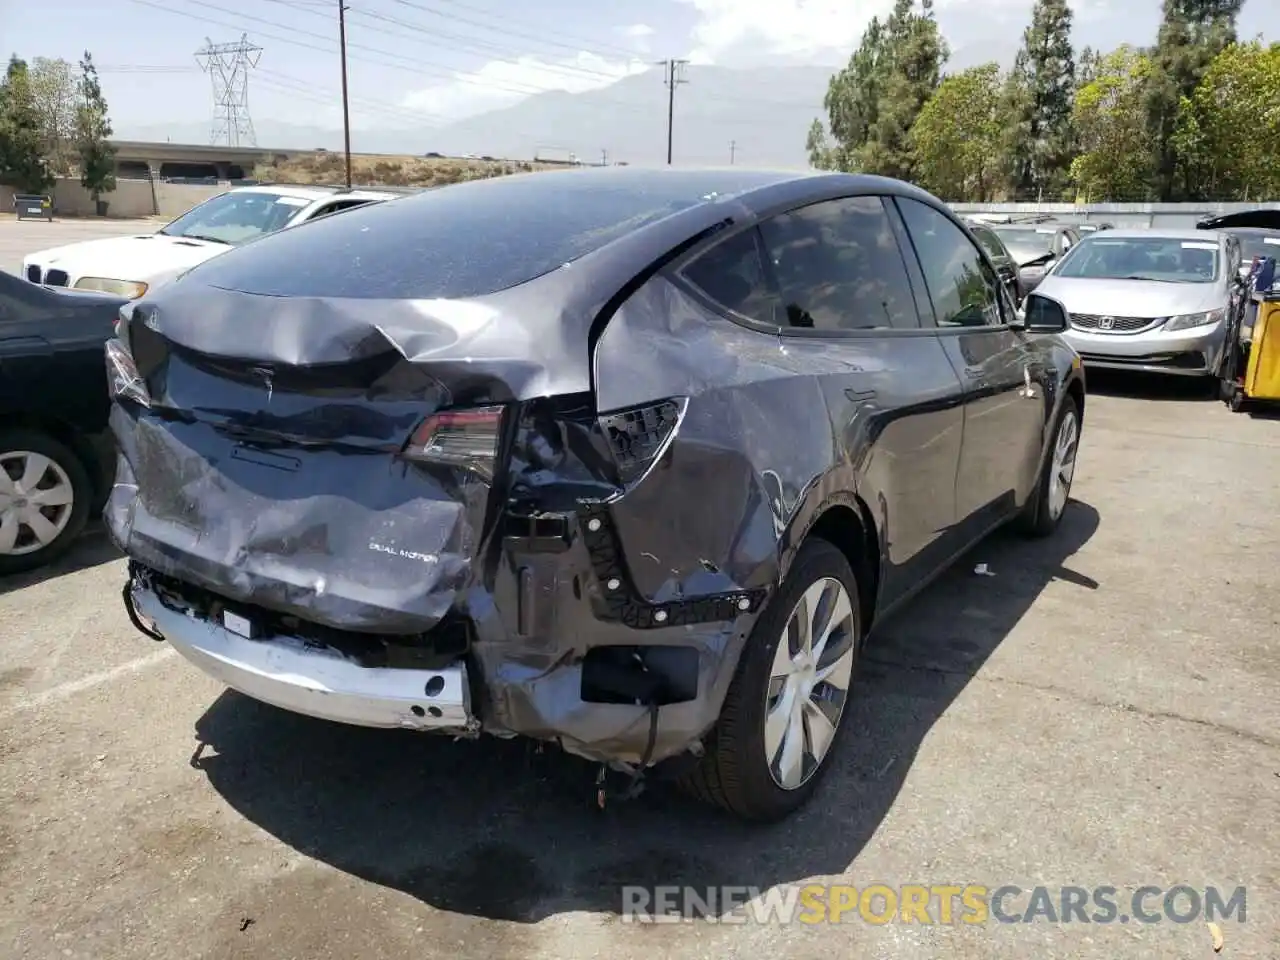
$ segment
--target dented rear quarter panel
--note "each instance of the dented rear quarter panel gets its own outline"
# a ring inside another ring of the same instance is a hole
[[[462,301],[337,300],[259,296],[202,284],[200,271],[129,306],[125,336],[157,400],[155,411],[117,404],[111,418],[122,452],[107,523],[133,559],[226,596],[345,629],[389,634],[428,631],[453,609],[475,625],[470,651],[483,723],[489,731],[554,739],[585,757],[635,762],[644,752],[649,710],[641,705],[582,702],[582,658],[593,645],[688,646],[698,652],[698,697],[662,707],[653,761],[684,751],[714,724],[751,627],[787,570],[805,533],[829,506],[847,507],[863,520],[881,603],[905,594],[955,549],[955,478],[964,431],[963,389],[936,336],[793,338],[740,325],[702,303],[669,268],[683,251],[781,206],[861,192],[898,192],[902,186],[863,177],[780,178],[744,201],[712,198],[531,281],[495,294]],[[507,403],[512,413],[503,450],[510,470],[491,487],[465,475],[404,464],[394,454],[415,419],[446,403]],[[671,445],[640,481],[623,479],[612,469],[597,415],[672,398],[688,403]],[[361,387],[302,386],[307,376],[357,362],[381,370]],[[293,387],[217,372],[203,357],[233,358],[241,367],[292,370]],[[554,544],[519,532],[537,521],[560,531]],[[309,461],[314,477],[270,463],[272,457]]]

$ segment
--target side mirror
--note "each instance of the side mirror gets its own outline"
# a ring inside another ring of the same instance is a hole
[[[1031,333],[1062,333],[1070,327],[1070,316],[1064,305],[1058,300],[1036,292],[1030,292],[1024,302],[1024,329]]]

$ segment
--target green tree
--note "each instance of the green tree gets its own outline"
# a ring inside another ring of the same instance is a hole
[[[86,51],[80,63],[79,103],[76,115],[76,141],[80,159],[81,182],[96,203],[102,194],[114,191],[116,187],[115,166],[115,148],[108,142],[113,132],[109,121],[107,107],[90,53]]]
[[[1011,72],[1005,95],[1009,118],[1004,146],[1010,190],[1014,199],[1059,199],[1067,187],[1067,171],[1074,145],[1071,119],[1075,86],[1075,61],[1071,40],[1072,12],[1067,0],[1037,0]]]
[[[1145,111],[1147,87],[1154,68],[1151,57],[1125,44],[1101,60],[1094,80],[1077,92],[1074,102],[1073,117],[1081,152],[1071,163],[1070,175],[1077,187],[1077,200],[1086,203],[1143,201],[1150,198],[1155,165],[1154,144]]]
[[[807,141],[811,163],[820,168],[870,172],[909,180],[914,166],[909,134],[916,118],[937,87],[949,51],[933,16],[933,0],[914,0],[895,0],[894,9],[885,21],[873,17],[848,65],[830,80],[824,103],[828,116],[829,138],[818,122],[810,129]]]
[[[1228,46],[1213,61],[1192,95],[1182,99],[1173,142],[1180,180],[1198,185],[1198,193],[1207,199],[1224,200],[1272,199],[1280,194],[1280,90],[1280,42],[1268,46],[1256,41]]]
[[[42,153],[42,134],[39,114],[33,99],[27,64],[15,55],[11,57],[3,82],[0,86],[0,182],[11,186],[21,193],[43,193],[52,186],[53,181]]]
[[[880,88],[886,53],[884,27],[878,17],[873,17],[846,67],[830,78],[824,100],[824,107],[828,115],[829,140],[817,118],[811,126],[807,141],[811,164],[817,168],[850,171],[858,169],[858,156],[866,144],[877,116]]]
[[[1002,80],[998,63],[987,63],[944,78],[936,91],[920,112],[911,131],[911,140],[919,184],[945,200],[984,202],[993,199],[1001,175],[998,154],[1003,125],[1000,97]]]
[[[1152,69],[1146,93],[1147,124],[1155,153],[1155,186],[1157,199],[1166,202],[1199,198],[1200,185],[1179,175],[1177,150],[1178,132],[1178,118],[1184,100],[1191,98],[1214,58],[1236,39],[1236,22],[1243,0],[1164,0],[1162,20],[1152,58]]]
[[[59,176],[73,175],[78,165],[77,151],[75,147],[78,85],[73,65],[66,60],[37,57],[31,63],[29,73],[31,93],[40,118],[44,153],[53,173]]]
[[[1102,58],[1101,52],[1090,46],[1085,46],[1081,51],[1077,59],[1076,74],[1077,89],[1087,85],[1096,78]]]

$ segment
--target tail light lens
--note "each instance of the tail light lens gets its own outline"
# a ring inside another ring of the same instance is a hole
[[[113,400],[127,400],[149,408],[151,401],[146,384],[137,371],[133,358],[122,342],[117,339],[109,339],[105,346],[105,355],[109,392]]]
[[[601,415],[598,419],[606,437],[621,479],[627,484],[638,482],[661,458],[674,438],[687,408],[687,398],[678,397],[664,399],[640,406]]]
[[[440,411],[428,417],[414,430],[403,451],[403,456],[415,460],[452,466],[468,470],[491,482],[494,475],[500,440],[503,406],[487,406],[474,408]]]

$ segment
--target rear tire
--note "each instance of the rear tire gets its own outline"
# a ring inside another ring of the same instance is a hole
[[[862,637],[857,580],[844,554],[827,540],[812,538],[805,542],[780,588],[747,639],[719,719],[698,767],[680,782],[684,790],[745,820],[768,822],[781,820],[805,805],[829,767],[842,727]]]
[[[20,429],[0,431],[0,575],[21,573],[45,566],[65,554],[85,527],[94,490],[88,472],[79,457],[64,444],[47,434],[35,430]]]
[[[1025,535],[1033,537],[1047,537],[1056,530],[1065,511],[1074,477],[1076,457],[1080,435],[1079,407],[1074,397],[1068,393],[1064,398],[1053,428],[1051,444],[1034,491],[1018,519],[1018,527]]]

